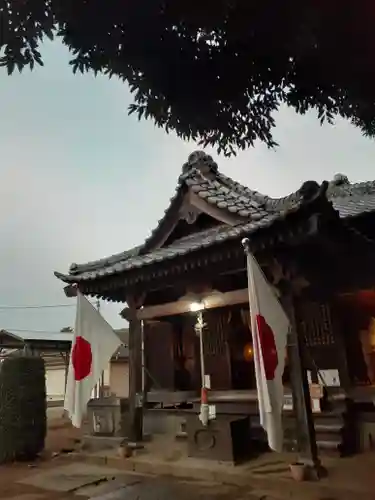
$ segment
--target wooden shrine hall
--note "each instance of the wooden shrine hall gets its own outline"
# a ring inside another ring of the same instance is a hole
[[[54,273],[70,287],[77,286],[83,294],[128,305],[121,314],[129,323],[130,378],[128,437],[134,440],[142,439],[142,422],[153,420],[155,432],[172,433],[187,440],[188,455],[236,461],[264,448],[266,438],[259,424],[247,287],[246,259],[241,240],[248,237],[252,251],[288,313],[302,347],[297,355],[291,341],[286,353],[284,418],[286,449],[295,449],[300,439],[291,393],[292,388],[301,382],[301,374],[292,361],[299,355],[304,377],[315,391],[311,401],[316,442],[320,452],[347,454],[371,448],[375,432],[375,181],[351,185],[343,174],[319,185],[313,181],[306,181],[298,191],[280,199],[274,199],[248,188],[221,174],[212,158],[199,150],[191,154],[182,169],[175,193],[163,217],[144,243],[128,251],[86,264],[72,264],[68,274]],[[203,308],[203,350],[212,419],[204,429],[198,418],[201,381],[200,347],[196,329],[197,315],[193,306],[198,302]]]

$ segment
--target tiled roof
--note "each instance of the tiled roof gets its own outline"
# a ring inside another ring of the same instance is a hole
[[[175,192],[164,214],[141,248],[148,249],[156,239],[163,226],[168,219],[179,206],[179,202],[188,191],[204,200],[209,204],[226,211],[244,222],[251,220],[259,220],[269,213],[265,209],[263,197],[258,193],[247,188],[227,177],[219,173],[217,164],[213,161],[212,157],[198,150],[190,155],[187,162],[183,165],[181,174],[179,177]]]
[[[340,217],[344,218],[355,217],[366,213],[375,211],[375,181],[369,181],[351,184],[346,176],[342,174],[336,174],[334,178],[328,185],[327,196],[328,200],[332,203],[334,209],[338,211]],[[297,193],[293,193],[287,197],[276,199],[265,197],[265,203],[268,210],[279,210],[286,203],[291,203],[296,197]]]
[[[367,213],[371,212],[375,212],[375,192],[372,194],[363,194],[365,195],[354,194],[350,196],[337,196],[331,199],[334,209],[338,211],[341,218],[346,218],[355,217]]]
[[[76,282],[103,277],[142,267],[149,264],[160,262],[180,256],[185,255],[195,250],[201,249],[232,239],[251,234],[253,232],[271,225],[276,220],[280,218],[280,214],[268,214],[259,221],[245,223],[235,226],[229,226],[225,224],[192,234],[175,241],[170,245],[155,250],[149,253],[128,258],[121,258],[122,254],[117,255],[116,264],[111,264],[104,259],[100,263],[96,269],[86,270],[80,270],[79,274],[64,275],[59,273],[55,273],[56,276],[66,282]]]
[[[22,342],[31,342],[44,341],[60,343],[67,342],[71,342],[73,338],[73,333],[71,332],[23,332],[18,331],[16,332],[8,331],[4,330],[0,330],[0,334],[11,337]]]
[[[190,155],[182,170],[175,193],[163,217],[144,244],[130,250],[106,258],[80,265],[72,264],[69,275],[54,273],[57,277],[68,283],[73,283],[112,275],[154,263],[185,255],[189,252],[252,233],[270,225],[282,215],[298,206],[301,200],[301,192],[297,191],[286,197],[275,199],[245,187],[219,172],[217,165],[210,156],[198,151]],[[165,247],[159,248],[153,246],[163,228],[179,207],[184,195],[188,192],[192,193],[212,205],[236,217],[236,224],[232,226],[226,224],[184,237]],[[339,173],[329,185],[327,195],[333,206],[343,218],[355,217],[366,212],[375,211],[375,181],[351,184],[345,176]]]
[[[116,329],[115,332],[120,338],[123,343],[119,347],[115,353],[113,354],[112,359],[127,359],[129,356],[129,331],[126,327],[122,329]]]
[[[247,219],[255,220],[259,220],[268,214],[265,208],[265,204],[257,200],[252,194],[248,192],[241,186],[235,183],[228,178],[219,173],[213,178],[205,177],[199,169],[192,169],[184,180],[185,184],[190,188],[192,192],[212,205],[214,205],[221,209],[227,210],[231,213]]]

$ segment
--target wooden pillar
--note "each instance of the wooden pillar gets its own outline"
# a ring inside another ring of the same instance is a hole
[[[143,411],[142,356],[142,326],[141,321],[137,317],[137,311],[141,304],[135,301],[133,297],[128,297],[127,302],[129,307],[126,314],[126,318],[129,322],[129,423],[128,438],[130,442],[136,443],[143,440]]]
[[[314,424],[312,412],[310,395],[306,369],[304,365],[303,346],[303,338],[302,334],[299,330],[298,313],[298,303],[299,299],[290,294],[285,301],[283,301],[291,322],[292,327],[289,335],[288,344],[288,350],[290,378],[293,400],[293,406],[296,422],[296,432],[299,457],[299,461],[310,467],[313,475],[317,478],[323,476],[324,470],[321,466],[318,454]]]

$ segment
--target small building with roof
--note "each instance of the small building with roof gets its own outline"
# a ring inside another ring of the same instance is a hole
[[[319,449],[344,454],[359,449],[357,437],[363,422],[374,417],[375,371],[372,360],[371,319],[375,314],[375,252],[375,181],[353,184],[341,173],[330,182],[307,181],[294,193],[276,199],[253,190],[220,173],[211,156],[199,151],[191,154],[182,169],[175,192],[161,220],[143,244],[115,255],[83,264],[72,264],[68,273],[55,272],[56,276],[66,284],[66,294],[73,287],[90,296],[128,304],[122,315],[129,321],[130,396],[130,420],[128,435],[135,440],[141,438],[143,415],[164,415],[167,421],[172,414],[187,424],[187,436],[190,453],[223,456],[232,453],[233,426],[237,426],[247,449],[259,448],[265,437],[259,424],[250,331],[245,253],[240,241],[248,237],[251,250],[293,321],[302,350],[298,355],[294,343],[288,345],[287,366],[284,374],[285,393],[296,391],[306,370],[310,383],[324,385],[324,400],[314,416],[314,428]],[[216,428],[200,429],[197,417],[201,379],[198,341],[195,329],[196,316],[191,311],[192,302],[204,303],[204,354],[206,370],[210,378],[209,401],[216,407]],[[285,444],[291,448],[300,437],[293,407],[285,410]],[[295,371],[302,356],[303,372]],[[145,371],[141,371],[143,355]]]
[[[46,377],[46,387],[47,401],[52,405],[61,405],[65,395],[65,389],[70,350],[73,337],[73,331],[51,332],[20,331],[14,332],[0,330],[0,357],[13,356],[21,353],[42,356],[45,361]],[[124,398],[128,397],[129,388],[128,337],[128,330],[124,328],[116,331],[123,343],[113,356],[109,365],[105,371],[103,380],[105,392]],[[99,391],[96,387],[93,396],[98,396]]]

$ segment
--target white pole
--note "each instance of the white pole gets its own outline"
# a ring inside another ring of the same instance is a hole
[[[203,320],[203,314],[201,310],[197,312],[197,318],[196,329],[199,336],[200,348],[200,354],[201,376],[201,402],[200,413],[199,418],[203,426],[207,426],[209,419],[209,408],[207,400],[206,374],[205,371],[204,347],[203,336],[204,325]]]
[[[201,376],[201,384],[202,388],[206,388],[205,379],[206,379],[205,374],[205,365],[204,352],[203,331],[203,318],[202,311],[197,312],[197,328],[199,337],[200,347],[200,354]]]

